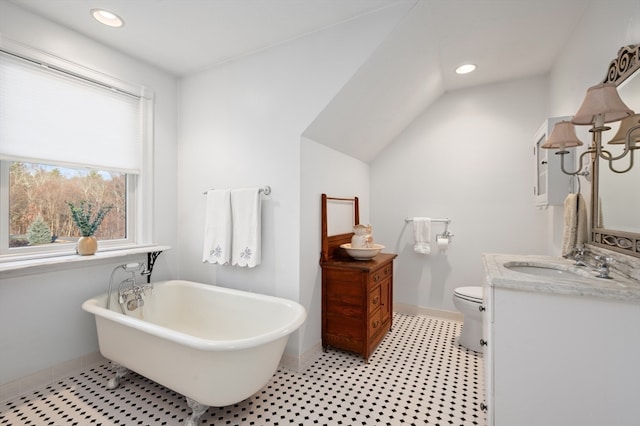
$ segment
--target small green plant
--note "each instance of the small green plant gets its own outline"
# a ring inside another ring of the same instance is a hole
[[[79,229],[82,236],[86,237],[94,235],[107,213],[111,210],[113,206],[101,207],[97,212],[94,218],[92,220],[93,210],[93,205],[85,201],[81,201],[78,206],[71,202],[68,202],[71,212],[72,219]]]
[[[52,242],[52,238],[51,231],[48,225],[40,215],[34,221],[29,227],[27,231],[27,239],[30,245],[34,245],[43,244],[47,244]]]

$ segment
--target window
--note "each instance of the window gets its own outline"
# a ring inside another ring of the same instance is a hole
[[[145,209],[144,189],[149,192],[150,161],[151,141],[147,130],[151,124],[151,95],[143,88],[130,85],[39,52],[1,40],[0,49],[0,260],[21,257],[37,257],[73,253],[80,234],[71,217],[69,203],[91,205],[94,212],[105,206],[110,208],[95,235],[100,241],[100,249],[117,249],[150,242],[152,236],[144,233],[150,226],[138,226],[150,209]]]
[[[3,162],[3,168],[8,169],[9,230],[8,235],[8,252],[16,254],[22,251],[55,252],[59,249],[71,249],[81,235],[70,214],[69,202],[78,205],[83,201],[92,207],[95,215],[101,206],[109,209],[95,235],[101,241],[101,245],[107,247],[121,244],[130,240],[127,222],[127,175],[121,172],[88,170],[22,162]]]

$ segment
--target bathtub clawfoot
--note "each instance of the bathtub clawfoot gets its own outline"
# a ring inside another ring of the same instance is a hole
[[[200,417],[205,413],[208,408],[208,406],[200,403],[188,397],[185,397],[188,405],[192,410],[192,414],[187,418],[185,426],[198,426],[198,422]]]
[[[115,376],[110,379],[107,384],[107,388],[110,390],[116,389],[119,385],[122,378],[127,374],[129,370],[125,367],[115,362],[110,362],[115,372]]]

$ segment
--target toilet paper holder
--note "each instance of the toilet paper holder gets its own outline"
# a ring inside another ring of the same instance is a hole
[[[445,239],[449,240],[450,243],[454,235],[448,231],[446,231],[441,234],[436,234],[436,241],[440,240]]]
[[[448,222],[445,222],[445,226],[444,231],[440,234],[436,234],[436,242],[440,239],[445,239],[449,240],[450,243],[454,235],[448,230],[448,226],[450,221],[446,221]]]

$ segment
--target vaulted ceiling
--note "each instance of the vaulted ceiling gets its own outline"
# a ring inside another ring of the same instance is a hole
[[[10,0],[15,4],[180,77],[349,21],[370,13],[386,13],[401,17],[388,37],[304,134],[353,157],[369,162],[421,112],[446,91],[545,73],[549,71],[558,53],[590,3],[584,0],[137,0]],[[99,7],[107,8],[125,18],[125,26],[117,30],[100,25],[91,18],[89,10]],[[462,76],[454,74],[455,67],[466,62],[477,63],[478,69],[474,73]]]

